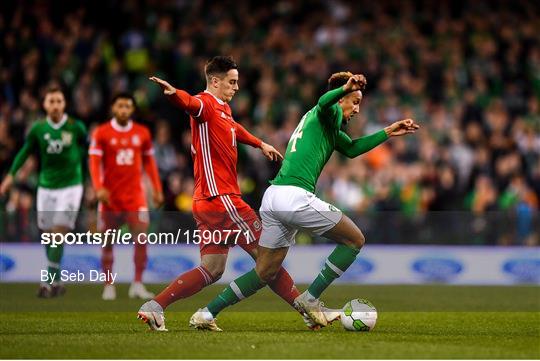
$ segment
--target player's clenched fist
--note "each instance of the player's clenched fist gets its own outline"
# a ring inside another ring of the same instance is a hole
[[[148,79],[158,84],[163,90],[164,94],[169,95],[171,95],[175,93],[176,92],[176,88],[174,88],[171,84],[166,81],[161,79],[154,76],[153,76]]]
[[[347,92],[351,92],[359,90],[363,91],[367,85],[367,81],[364,75],[362,74],[356,74],[352,76],[351,76],[345,85],[343,89]]]
[[[410,119],[406,119],[395,122],[389,126],[385,128],[385,131],[388,136],[399,136],[407,134],[411,134],[415,132],[420,126],[413,121],[415,120]]]

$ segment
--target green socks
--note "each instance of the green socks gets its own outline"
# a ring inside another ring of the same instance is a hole
[[[319,298],[322,293],[333,281],[344,273],[355,260],[359,251],[358,249],[354,249],[344,245],[338,245],[327,259],[324,267],[308,289],[308,291],[314,298]]]
[[[227,307],[236,303],[242,299],[246,298],[252,295],[262,288],[266,286],[266,285],[259,277],[255,271],[255,268],[230,283],[222,292],[207,305],[208,311],[215,317],[222,310]]]
[[[48,283],[53,282],[58,282],[60,278],[60,265],[63,254],[63,244],[61,244],[56,247],[52,247],[51,245],[46,245],[46,252],[48,263]]]

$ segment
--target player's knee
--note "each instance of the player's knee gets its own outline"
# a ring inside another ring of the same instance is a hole
[[[357,249],[361,249],[364,245],[365,243],[365,239],[364,235],[361,232],[354,236],[351,240],[350,239],[349,246],[350,246]]]
[[[279,268],[271,267],[267,267],[263,269],[256,269],[256,271],[260,279],[265,283],[269,283],[273,281],[276,277],[279,270]]]
[[[225,268],[224,266],[212,264],[214,265],[211,265],[203,264],[203,265],[210,274],[212,278],[212,283],[218,281],[222,276],[224,272]]]

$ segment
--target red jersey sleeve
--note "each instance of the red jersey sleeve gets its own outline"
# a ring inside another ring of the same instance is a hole
[[[143,163],[146,174],[149,176],[154,191],[162,192],[162,187],[157,166],[154,155],[154,150],[150,133],[145,127],[144,129],[143,142],[142,146],[143,156]]]
[[[200,97],[190,95],[190,94],[183,90],[177,89],[175,94],[170,95],[169,98],[173,103],[185,111],[198,121],[203,122],[206,120],[202,115],[205,110],[205,105],[203,101]]]
[[[240,124],[236,122],[236,129],[235,129],[237,140],[242,143],[245,144],[249,145],[253,147],[258,148],[260,147],[262,142],[261,140],[250,133]]]
[[[103,187],[102,177],[101,170],[101,164],[104,151],[104,146],[100,128],[98,127],[93,133],[91,139],[91,143],[89,149],[89,169],[92,183],[95,190],[97,190]]]

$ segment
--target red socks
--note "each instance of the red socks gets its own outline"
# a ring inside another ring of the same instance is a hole
[[[102,250],[102,255],[101,259],[102,267],[103,272],[107,274],[108,275],[112,273],[113,259],[113,247],[104,247]],[[106,284],[110,284],[112,282],[112,278],[106,282]]]
[[[195,294],[208,285],[214,282],[210,272],[202,265],[182,274],[172,282],[159,294],[153,299],[161,305],[163,309],[172,303],[180,299],[189,297]]]
[[[146,267],[147,263],[147,249],[146,244],[142,244],[136,243],[134,253],[135,274],[134,281],[137,282],[142,282],[142,275]]]
[[[289,273],[282,267],[281,267],[277,274],[275,279],[267,285],[272,289],[272,290],[288,303],[293,306],[294,299],[298,297],[301,294],[295,286],[293,281]]]

